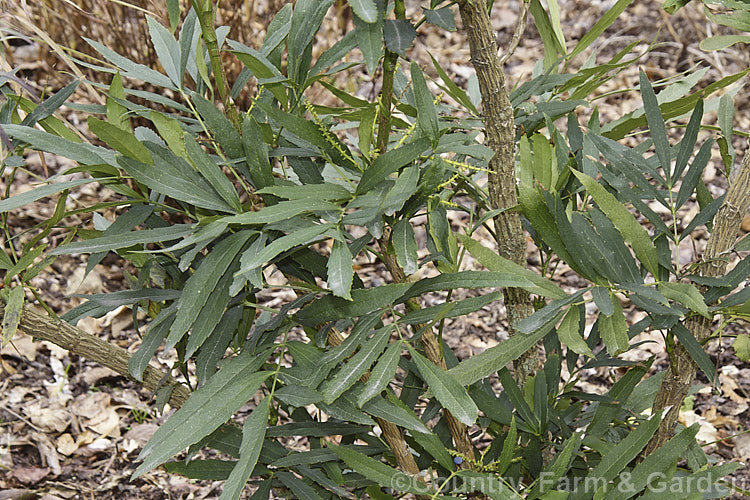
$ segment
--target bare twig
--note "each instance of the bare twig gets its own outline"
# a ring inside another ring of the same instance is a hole
[[[514,33],[509,45],[505,52],[500,58],[499,62],[501,66],[505,64],[515,51],[524,33],[527,22],[527,17],[530,4],[530,0],[524,0]]]
[[[146,388],[154,392],[162,386],[172,386],[169,404],[174,408],[179,408],[188,398],[190,391],[176,380],[156,367],[151,365],[147,366],[140,381],[135,380],[129,373],[128,362],[131,356],[125,349],[99,338],[58,319],[54,319],[47,315],[40,314],[25,308],[22,313],[19,328],[27,334],[35,338],[48,341],[75,354],[86,358],[111,369],[122,376],[140,383]],[[0,308],[0,320],[3,315],[3,308]]]

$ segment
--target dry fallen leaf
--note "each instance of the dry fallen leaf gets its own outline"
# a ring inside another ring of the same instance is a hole
[[[707,420],[706,417],[698,415],[692,410],[681,411],[679,415],[679,422],[688,427],[697,422],[699,423],[700,429],[696,437],[697,440],[702,443],[709,443],[719,439],[716,427]]]
[[[119,426],[120,422],[120,418],[116,411],[113,408],[109,407],[104,409],[94,418],[89,420],[86,425],[92,430],[103,437],[120,437],[120,430]]]
[[[93,419],[104,410],[110,407],[111,398],[109,394],[102,392],[92,392],[77,396],[70,405],[70,409],[74,415],[87,419]]]
[[[125,451],[129,453],[143,447],[150,438],[151,438],[158,428],[157,424],[149,423],[142,424],[133,425],[129,431],[124,434],[122,446]]]
[[[734,445],[734,452],[736,457],[742,461],[747,462],[750,458],[750,434],[746,433],[740,435],[731,439]]]
[[[30,467],[17,467],[12,471],[11,475],[21,483],[29,485],[35,484],[48,475],[50,471],[48,468]]]
[[[62,454],[68,456],[72,454],[79,447],[69,433],[64,433],[57,439],[56,446],[57,451]]]
[[[59,461],[59,457],[55,448],[47,435],[35,432],[31,434],[33,439],[37,444],[37,449],[43,460],[43,463],[51,470],[52,474],[56,476],[61,473],[61,469]]]
[[[64,407],[58,405],[54,405],[43,409],[40,402],[35,402],[24,407],[24,411],[34,425],[38,427],[45,432],[52,432],[59,433],[65,430],[69,425],[71,418],[69,411]]]

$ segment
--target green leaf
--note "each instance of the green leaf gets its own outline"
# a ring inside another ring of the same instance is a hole
[[[439,64],[435,57],[430,54],[433,65],[438,75],[447,88],[447,93],[458,102],[460,102],[468,111],[478,116],[479,112],[469,98],[465,91],[458,86],[448,75]]]
[[[170,329],[165,350],[171,349],[187,332],[194,323],[209,300],[211,293],[216,287],[248,240],[252,233],[251,231],[242,231],[228,236],[216,245],[185,284],[183,291],[179,301],[177,318]]]
[[[88,144],[73,142],[67,139],[39,130],[21,125],[7,124],[2,124],[2,130],[10,137],[29,143],[33,149],[52,153],[69,159],[84,165],[97,165],[104,164],[116,166],[114,153],[108,149]],[[68,182],[77,182],[84,183],[82,179]],[[59,186],[65,183],[55,184]]]
[[[24,287],[20,284],[11,289],[7,296],[2,298],[5,302],[4,314],[2,322],[2,348],[11,341],[17,330],[20,323],[25,297]]]
[[[47,185],[27,191],[19,195],[13,196],[0,201],[0,213],[4,213],[29,204],[39,199],[47,197],[68,189],[89,183],[101,181],[101,179],[77,179],[77,180],[61,182]]]
[[[378,19],[378,12],[374,0],[349,0],[349,4],[356,16],[366,23],[375,23]]]
[[[273,461],[270,465],[279,468],[284,468],[295,467],[301,465],[311,465],[338,460],[338,457],[332,449],[328,448],[320,448],[307,451],[299,452],[294,452]],[[348,448],[367,455],[374,455],[384,451],[381,447],[366,445],[346,445],[342,447]]]
[[[633,0],[618,0],[611,9],[601,16],[594,26],[583,35],[574,49],[567,55],[567,59],[570,60],[590,46],[608,27],[612,25],[619,16]]]
[[[643,490],[647,485],[652,483],[654,477],[665,477],[668,469],[676,464],[683,456],[688,447],[695,442],[695,438],[701,426],[697,423],[683,429],[666,443],[651,453],[631,471],[626,483],[624,477],[621,483],[623,489],[627,484],[627,491],[632,495]],[[609,494],[606,499],[622,498],[615,494],[616,489]]]
[[[717,23],[734,28],[741,31],[750,31],[750,10],[744,2],[732,2],[725,0],[719,0],[713,3],[719,3],[730,8],[729,12],[725,14],[715,14],[704,5],[704,12],[709,19]]]
[[[360,408],[368,401],[376,396],[386,388],[390,383],[395,375],[401,355],[402,343],[399,341],[390,344],[383,355],[379,358],[370,375],[371,376],[357,396],[357,404]]]
[[[418,158],[430,148],[430,141],[426,138],[420,138],[413,142],[391,150],[379,156],[363,174],[356,191],[358,195],[364,194],[376,186],[389,175],[395,172],[404,166],[409,164]]]
[[[498,300],[502,300],[502,292],[494,292],[462,300],[451,301],[449,310],[446,310],[447,304],[440,304],[435,306],[425,307],[408,313],[399,320],[399,323],[410,324],[421,324],[433,322],[437,316],[448,318],[453,318],[472,313]]]
[[[287,57],[289,61],[288,68],[288,74],[290,78],[301,84],[306,79],[309,68],[309,56],[305,58],[305,53],[316,35],[327,12],[334,0],[302,0],[295,3],[288,39]],[[304,61],[306,65],[302,66]]]
[[[625,438],[612,448],[609,452],[604,455],[599,463],[588,476],[600,482],[602,478],[606,481],[609,481],[616,477],[638,454],[646,445],[651,437],[657,429],[662,419],[662,415],[654,415],[649,420],[640,423],[636,429],[628,434]]]
[[[139,244],[156,243],[161,243],[171,241],[180,238],[193,232],[195,228],[193,224],[178,224],[162,228],[133,231],[95,238],[85,241],[69,243],[55,249],[50,252],[51,255],[63,255],[77,253],[93,253],[105,251],[116,250]]]
[[[699,367],[704,373],[710,382],[714,383],[716,376],[716,367],[702,346],[688,329],[682,323],[678,323],[673,326],[671,330]]]
[[[529,334],[515,335],[495,346],[462,361],[447,372],[461,385],[467,386],[489,376],[505,365],[520,357],[523,353],[527,351],[549,332],[541,329]]]
[[[106,106],[106,114],[108,122],[124,130],[129,131],[131,130],[128,114],[128,109],[117,101],[118,99],[124,101],[126,98],[122,81],[122,77],[118,71],[112,78],[109,89]]]
[[[626,413],[620,401],[627,401],[636,386],[647,372],[650,365],[643,364],[637,365],[628,370],[618,381],[614,383],[608,394],[612,401],[604,401],[600,402],[590,423],[586,430],[587,437],[600,438],[610,429],[613,421],[618,415]]]
[[[171,79],[159,72],[152,69],[145,65],[133,62],[101,44],[83,36],[84,40],[107,59],[124,71],[124,76],[138,79],[160,88],[166,88],[175,91],[179,89],[172,83]]]
[[[221,169],[195,141],[192,137],[186,136],[184,140],[186,153],[189,160],[202,176],[208,181],[211,186],[222,198],[225,202],[237,212],[242,212],[242,206],[233,184],[226,176]]]
[[[498,377],[503,387],[505,395],[516,410],[523,421],[527,424],[537,428],[540,421],[537,415],[533,413],[520,388],[506,367],[502,367],[498,372]]]
[[[203,460],[194,460],[188,463],[183,461],[175,462],[169,462],[164,464],[165,470],[171,474],[178,474],[190,479],[220,481],[227,479],[236,464],[236,461],[213,459],[207,459]]]
[[[101,140],[110,147],[128,157],[149,165],[153,165],[153,161],[150,153],[146,147],[137,139],[133,133],[98,119],[90,115],[87,121],[89,129]]]
[[[656,153],[661,166],[666,174],[668,180],[671,180],[671,162],[670,147],[666,132],[665,122],[661,114],[656,96],[650,83],[645,73],[641,71],[639,74],[640,86],[644,107]]]
[[[335,296],[343,298],[347,300],[352,300],[350,292],[353,280],[353,257],[345,240],[334,239],[327,265],[327,279],[328,287]],[[343,233],[339,237],[344,238]]]
[[[531,138],[533,147],[533,158],[532,169],[535,177],[546,191],[553,191],[558,177],[557,162],[553,161],[554,149],[547,138],[543,135],[539,133],[535,133]]]
[[[450,7],[444,7],[436,10],[430,9],[423,9],[426,22],[437,26],[447,31],[456,31],[455,15]]]
[[[241,137],[227,117],[210,102],[197,93],[191,93],[190,96],[197,110],[205,122],[208,129],[230,159],[232,159],[244,157]]]
[[[399,491],[416,494],[423,494],[429,491],[426,485],[419,483],[417,479],[411,477],[378,461],[363,454],[348,448],[329,444],[328,447],[334,451],[339,458],[355,471],[363,476],[379,485],[386,485]]]
[[[242,44],[230,40],[229,45],[234,49],[233,53],[259,81],[268,80],[276,83],[270,83],[265,85],[279,102],[286,105],[288,101],[284,84],[287,80],[279,70],[264,54]]]
[[[721,136],[718,140],[721,154],[728,177],[730,175],[734,164],[735,156],[735,151],[732,144],[734,113],[735,112],[733,99],[731,94],[725,94],[720,97],[717,115],[718,120],[718,124],[721,130]]]
[[[630,244],[638,258],[653,276],[658,276],[658,258],[657,251],[650,238],[649,234],[617,199],[602,186],[592,178],[580,172],[574,170],[570,171],[578,178],[600,208],[607,216],[622,235],[626,242]]]
[[[414,230],[408,219],[402,218],[394,225],[392,235],[392,240],[398,264],[402,267],[407,277],[418,271],[418,263],[417,244]]]
[[[173,304],[167,308],[162,309],[150,324],[146,333],[142,340],[138,349],[128,361],[128,371],[137,381],[142,381],[142,376],[152,357],[160,345],[167,334],[176,313],[176,305]]]
[[[384,23],[384,38],[387,49],[405,58],[406,52],[411,46],[417,34],[416,30],[409,20],[403,19],[387,19]]]
[[[182,127],[177,120],[156,111],[152,111],[147,115],[156,128],[158,132],[165,141],[169,149],[177,156],[186,160],[189,159],[185,146],[185,139]]]
[[[237,267],[237,263],[233,261],[228,270],[223,273],[215,287],[210,291],[205,305],[199,312],[197,317],[191,327],[191,332],[187,344],[184,348],[184,358],[190,358],[203,345],[206,340],[214,331],[217,325],[220,321],[231,298],[229,290],[233,280],[232,271]],[[167,346],[171,348],[169,337],[167,340]],[[204,260],[201,265],[205,264],[207,260]]]
[[[595,287],[591,290],[594,301],[600,312],[607,316],[613,315],[614,311],[614,307],[610,293],[608,289],[603,287]]]
[[[273,259],[281,253],[299,245],[308,243],[315,239],[330,228],[330,224],[318,224],[299,229],[294,232],[274,240],[259,252],[251,254],[246,251],[241,258],[241,268],[235,273],[235,277],[241,275],[258,267],[262,266]]]
[[[540,191],[542,188],[533,188],[527,185],[522,184],[518,187],[519,191],[519,201],[523,214],[529,221],[540,238],[545,243],[553,250],[556,255],[562,259],[574,270],[583,276],[585,274],[578,266],[575,259],[569,253],[559,234],[557,224],[546,203]]]
[[[547,13],[539,0],[531,0],[528,11],[532,14],[534,22],[542,39],[544,47],[544,69],[546,70],[552,67],[556,62],[559,55],[565,56],[566,50],[557,36]]]
[[[413,284],[402,300],[406,300],[427,293],[440,290],[447,290],[461,288],[511,287],[522,288],[536,293],[537,287],[523,276],[519,276],[509,272],[471,271],[460,271],[453,273],[444,273],[435,277],[423,279]]]
[[[535,285],[535,289],[532,293],[555,299],[567,298],[567,294],[556,284],[550,280],[501,256],[494,251],[482,245],[477,241],[464,234],[457,233],[456,236],[466,249],[479,263],[490,271],[495,272],[512,273],[523,277]]]
[[[739,359],[746,362],[750,361],[750,335],[746,334],[741,334],[736,337],[732,345],[736,355]]]
[[[366,427],[349,423],[335,422],[336,421],[318,422],[311,421],[309,422],[294,422],[273,427],[268,428],[266,432],[268,437],[285,437],[294,436],[315,437],[332,436],[336,435],[347,436],[359,434],[363,432],[368,432],[371,430]]]
[[[166,0],[168,15],[171,30],[173,33],[176,29],[180,19],[180,9],[179,0]]]
[[[517,425],[515,416],[512,416],[511,423],[507,435],[504,441],[500,455],[497,460],[497,474],[501,475],[505,473],[515,455],[516,449],[518,442]]]
[[[317,325],[322,322],[334,321],[343,318],[350,318],[359,317],[387,306],[391,305],[405,293],[412,285],[408,283],[384,285],[367,289],[356,289],[351,291],[352,301],[328,295],[314,302],[297,313],[297,320],[305,324]]]
[[[701,147],[694,160],[683,179],[680,188],[675,204],[675,207],[679,208],[687,202],[699,182],[702,182],[702,175],[705,168],[711,155],[711,151],[714,141],[709,138]]]
[[[674,14],[678,10],[688,4],[692,0],[665,0],[662,5],[662,7],[666,12],[670,14]]]
[[[678,154],[675,165],[675,171],[673,177],[675,179],[679,178],[687,165],[688,161],[694,150],[697,139],[698,133],[701,127],[701,121],[703,116],[704,102],[701,98],[697,103],[692,113],[684,135],[680,142]]]
[[[700,43],[700,49],[704,51],[710,51],[721,50],[737,43],[741,43],[750,44],[750,35],[723,35],[719,36],[715,36],[704,39]]]
[[[357,45],[363,55],[368,74],[373,75],[378,66],[379,61],[383,54],[383,30],[384,24],[382,15],[379,15],[377,22],[371,23],[367,23],[355,16],[353,20],[355,27],[355,34],[357,41]]]
[[[420,175],[420,170],[418,165],[413,165],[403,169],[399,174],[393,186],[388,192],[382,200],[381,204],[382,210],[386,215],[391,216],[402,209],[404,205],[418,190],[418,183]]]
[[[133,478],[137,478],[208,435],[223,424],[252,397],[271,372],[256,372],[265,361],[265,356],[252,357],[248,352],[226,362],[216,375],[210,378],[205,385],[192,393],[183,406],[162,425],[144,447],[137,459],[143,461],[134,473]]]
[[[551,329],[562,317],[564,313],[563,308],[579,299],[587,289],[583,289],[578,291],[564,299],[553,300],[541,309],[536,311],[530,316],[519,321],[515,324],[515,329],[522,333],[531,334],[541,330],[548,333]]]
[[[291,493],[290,497],[302,500],[320,500],[321,498],[311,486],[294,475],[290,472],[275,472],[275,478],[281,481],[282,485],[286,487]]]
[[[557,330],[559,341],[568,347],[575,353],[585,355],[593,358],[594,354],[581,336],[580,329],[580,311],[578,306],[571,306]]]
[[[730,75],[712,83],[688,96],[669,101],[660,105],[661,112],[665,120],[669,120],[692,111],[699,99],[706,97],[720,90],[728,87],[745,76],[750,70],[749,68],[734,74]],[[633,116],[629,116],[612,123],[612,125],[605,127],[606,132],[603,134],[612,139],[619,139],[639,127],[646,125],[647,120],[644,115]]]
[[[417,62],[412,62],[410,68],[413,89],[417,110],[417,123],[423,134],[429,138],[435,143],[439,137],[440,129],[436,107],[433,101],[433,97],[427,86],[423,73]]]
[[[318,408],[329,415],[332,418],[347,422],[351,422],[368,426],[373,426],[377,423],[366,414],[360,410],[345,396],[339,398],[331,404],[326,404],[322,402],[317,403]]]
[[[82,143],[81,138],[72,129],[68,127],[64,121],[58,118],[53,115],[49,115],[38,121],[45,131],[51,134],[68,140],[75,143]],[[18,107],[28,113],[32,113],[38,108],[38,104],[22,97],[13,95],[7,95],[8,99],[18,103]],[[42,116],[46,115],[46,112],[41,112]]]
[[[600,336],[606,347],[609,354],[613,356],[625,351],[629,348],[629,341],[627,324],[623,314],[622,307],[618,300],[612,300],[614,308],[613,314],[608,316],[600,313],[598,320]]]
[[[214,374],[230,343],[237,333],[238,327],[242,318],[242,309],[239,305],[228,310],[215,325],[209,336],[201,345],[195,360],[195,370],[199,385],[203,385],[208,378]]]
[[[197,53],[198,41],[201,31],[200,24],[194,9],[190,9],[183,22],[179,34],[179,42],[180,56],[178,74],[184,78],[185,72],[189,70],[189,75],[197,82],[200,77],[197,70]],[[170,27],[173,34],[175,31],[176,25]]]
[[[347,147],[333,134],[324,137],[319,126],[313,121],[304,119],[293,114],[284,112],[276,107],[260,101],[257,105],[270,119],[284,129],[283,132],[288,132],[309,143],[318,148],[329,156],[335,164],[351,169],[355,168],[359,169],[359,165],[355,164],[349,155]]]
[[[170,32],[164,27],[150,16],[146,16],[150,37],[159,61],[170,79],[177,87],[182,88],[182,75],[179,74],[180,63],[181,57],[179,45]]]
[[[316,81],[322,81],[320,77],[334,74],[354,66],[358,65],[358,63],[352,62],[343,62],[334,66],[334,64],[347,56],[353,49],[357,47],[357,36],[355,32],[349,31],[331,47],[322,53],[310,70],[307,82],[303,85],[307,87]],[[324,72],[327,68],[330,71]]]
[[[195,178],[191,176],[184,170],[180,170],[177,165],[170,165],[170,159],[178,159],[177,155],[169,159],[153,154],[155,165],[150,165],[125,157],[118,157],[117,161],[126,173],[155,191],[198,207],[221,212],[233,213],[234,209],[227,205],[212,189],[204,187],[204,182],[191,166],[187,165],[193,173]]]
[[[258,211],[250,211],[234,216],[219,219],[228,224],[255,225],[261,225],[270,224],[287,220],[301,214],[317,211],[336,211],[341,210],[340,205],[318,199],[302,199],[296,200],[284,201],[276,204],[264,207]]]
[[[562,451],[556,454],[554,460],[546,469],[553,474],[550,478],[553,481],[552,485],[556,483],[558,479],[564,476],[570,468],[572,462],[575,458],[575,454],[579,448],[584,435],[583,430],[577,431],[565,441]]]
[[[710,319],[712,317],[709,312],[707,306],[704,301],[703,297],[696,287],[688,283],[660,282],[657,286],[658,291],[667,298],[677,302],[705,317]]]
[[[360,350],[353,356],[330,378],[324,383],[321,390],[326,404],[330,404],[348,389],[366,372],[381,353],[387,344],[390,332],[390,328],[384,332],[380,332],[363,344]]]
[[[243,426],[242,437],[242,443],[240,447],[240,457],[226,482],[219,500],[232,499],[238,499],[244,488],[256,464],[263,446],[267,422],[269,417],[270,397],[265,397],[252,412]]]
[[[39,103],[32,111],[27,114],[21,124],[25,126],[32,127],[37,123],[53,115],[55,111],[61,107],[75,91],[80,82],[79,80],[75,80],[48,98],[43,102]]]
[[[331,183],[324,183],[312,185],[278,185],[265,187],[256,191],[259,194],[270,194],[281,198],[285,198],[291,200],[306,200],[306,202],[322,200],[348,200],[351,196],[351,192],[346,188],[340,185]],[[264,210],[271,207],[267,207],[261,210]]]
[[[290,385],[274,391],[274,396],[276,399],[290,406],[298,408],[321,402],[323,398],[322,394],[312,388],[298,385]]]
[[[388,399],[378,397],[372,399],[363,405],[362,409],[374,417],[380,418],[397,425],[400,427],[413,432],[426,434],[431,433],[429,429],[411,410],[404,407],[402,402],[393,395],[389,395]]]
[[[443,407],[449,411],[460,421],[466,425],[470,426],[474,424],[478,416],[478,410],[472,399],[468,395],[462,384],[448,372],[443,370],[435,365],[407,344],[413,360],[421,376]]]

